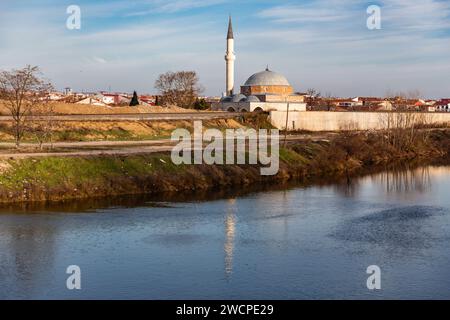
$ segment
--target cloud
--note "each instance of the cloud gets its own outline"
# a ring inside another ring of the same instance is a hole
[[[450,28],[450,1],[424,0],[390,0],[388,1],[383,1],[382,10],[382,18],[386,21],[388,26],[394,28],[423,33],[433,31],[437,31]]]
[[[98,63],[103,64],[107,63],[107,62],[104,58],[98,57],[93,57],[92,59],[93,61]]]
[[[223,8],[229,6],[233,15],[236,41],[236,85],[244,82],[252,73],[262,70],[268,64],[275,70],[285,74],[298,92],[312,87],[341,96],[383,94],[389,88],[396,91],[419,88],[426,96],[449,96],[447,75],[450,71],[449,1],[417,0],[402,0],[378,1],[382,9],[382,30],[368,30],[366,25],[368,1],[359,0],[326,0],[306,1],[254,0],[225,2],[221,0],[168,0],[151,0],[94,2],[79,0],[82,11],[82,30],[70,31],[65,28],[65,5],[49,0],[41,0],[38,5],[23,6],[18,3],[10,5],[0,21],[0,69],[18,67],[28,64],[39,65],[46,75],[51,78],[57,87],[71,86],[76,90],[92,90],[104,89],[111,85],[114,90],[125,91],[153,92],[153,82],[158,74],[170,70],[197,70],[208,95],[219,95],[224,89],[224,53],[228,11]]]
[[[350,10],[336,10],[336,8],[329,3],[324,1],[320,1],[317,3],[311,3],[299,5],[283,5],[263,10],[257,15],[262,18],[267,18],[278,23],[310,23],[308,22],[321,23],[326,22],[328,23],[350,18],[352,14]]]
[[[143,16],[151,14],[160,13],[173,13],[195,9],[208,7],[218,5],[226,2],[226,0],[152,0],[148,1],[145,7],[149,7],[148,9],[140,10],[133,12],[127,13],[126,16]]]

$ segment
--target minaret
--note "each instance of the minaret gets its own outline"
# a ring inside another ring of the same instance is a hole
[[[229,22],[227,38],[227,50],[225,58],[226,64],[226,93],[229,97],[233,94],[234,88],[234,62],[236,58],[236,57],[234,53],[234,40],[232,24],[231,15],[229,18]]]

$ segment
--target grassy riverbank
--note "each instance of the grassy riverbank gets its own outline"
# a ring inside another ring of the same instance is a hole
[[[132,194],[172,192],[192,193],[213,188],[240,187],[261,183],[278,183],[294,180],[307,181],[311,179],[323,177],[334,177],[345,174],[355,174],[378,166],[397,162],[422,161],[447,157],[450,150],[450,130],[434,130],[418,135],[406,143],[395,142],[387,133],[343,133],[325,141],[316,141],[308,140],[288,145],[280,149],[280,170],[278,175],[266,177],[260,175],[259,167],[247,165],[218,166],[200,165],[185,165],[177,166],[172,163],[169,154],[156,154],[125,156],[60,157],[32,158],[0,161],[0,202],[43,201],[52,201]]]

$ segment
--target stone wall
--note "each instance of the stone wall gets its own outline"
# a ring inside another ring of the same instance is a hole
[[[307,111],[305,112],[289,112],[288,127],[289,130],[326,131],[355,130],[377,130],[386,128],[389,123],[393,123],[398,119],[395,117],[413,117],[411,121],[440,125],[445,124],[450,124],[450,113],[410,113],[370,112],[345,112]],[[286,112],[282,111],[272,111],[270,114],[270,120],[275,127],[283,130],[286,126]]]

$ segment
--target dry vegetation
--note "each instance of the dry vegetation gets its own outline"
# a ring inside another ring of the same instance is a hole
[[[68,114],[66,115],[75,114],[122,114],[145,113],[160,113],[183,112],[192,112],[195,110],[189,110],[173,106],[162,107],[158,106],[146,106],[142,105],[134,107],[108,107],[91,105],[77,104],[54,102],[49,102],[52,104],[54,112],[57,114]],[[5,103],[0,100],[0,115],[10,115],[10,111],[6,107]]]
[[[105,122],[99,121],[66,121],[60,121],[52,123],[51,133],[53,142],[101,141],[116,141],[121,140],[125,141],[136,140],[150,140],[170,137],[173,130],[177,128],[185,128],[191,131],[193,130],[193,122],[186,120],[173,120],[171,121],[109,121]],[[245,125],[233,119],[216,119],[214,120],[202,121],[205,128],[229,129],[240,128]],[[11,123],[5,122],[0,122],[0,142],[12,142],[14,138]],[[39,142],[36,138],[36,130],[32,131],[26,132],[23,138],[23,142]]]

